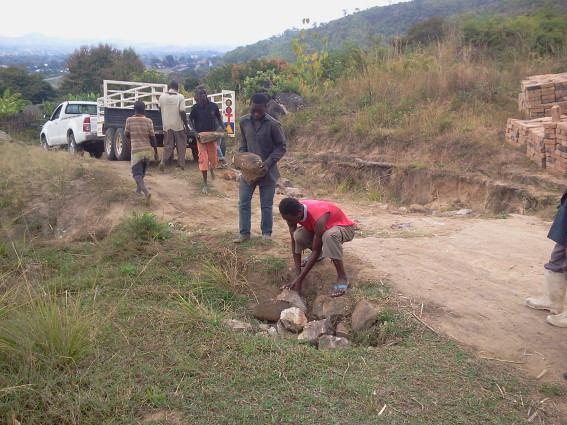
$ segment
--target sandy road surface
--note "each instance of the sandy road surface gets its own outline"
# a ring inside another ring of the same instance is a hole
[[[506,219],[477,219],[394,215],[374,207],[344,202],[337,199],[338,203],[361,223],[363,230],[372,236],[356,239],[346,248],[366,265],[357,275],[370,279],[387,277],[397,291],[413,300],[416,305],[424,304],[423,319],[443,333],[474,348],[480,356],[511,361],[517,367],[536,377],[543,369],[549,369],[545,379],[558,380],[561,372],[567,370],[567,329],[557,329],[545,323],[546,313],[532,310],[523,305],[524,298],[540,291],[543,275],[542,267],[553,245],[545,237],[548,225],[535,217],[516,216]],[[214,184],[215,191],[207,196],[200,194],[198,170],[191,166],[183,172],[172,170],[162,174],[153,168],[146,181],[153,195],[152,209],[156,214],[194,228],[237,232],[237,184],[218,177]],[[130,180],[128,163],[100,161],[96,164]],[[283,243],[287,238],[287,227],[275,218],[274,238]],[[258,231],[259,206],[256,196],[253,207],[253,228]],[[405,225],[403,232],[391,231],[391,224]]]

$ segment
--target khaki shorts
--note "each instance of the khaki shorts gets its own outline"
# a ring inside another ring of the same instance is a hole
[[[335,226],[325,232],[322,238],[323,245],[322,252],[322,257],[334,260],[343,260],[343,251],[342,244],[353,240],[355,233],[354,226]],[[294,233],[295,247],[295,253],[300,254],[306,249],[312,249],[314,236],[314,232],[311,232],[303,227],[299,227]]]

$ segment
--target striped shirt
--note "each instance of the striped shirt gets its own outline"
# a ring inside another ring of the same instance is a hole
[[[125,135],[130,139],[132,155],[138,152],[150,150],[151,146],[150,142],[152,137],[155,137],[153,122],[148,118],[142,115],[134,115],[134,116],[127,118],[125,128]]]

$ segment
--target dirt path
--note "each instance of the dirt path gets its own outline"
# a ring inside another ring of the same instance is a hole
[[[388,279],[397,291],[413,300],[417,306],[424,304],[423,319],[436,329],[477,350],[480,356],[506,360],[535,377],[547,368],[546,379],[558,380],[567,367],[567,330],[555,328],[545,323],[545,313],[531,310],[523,305],[524,298],[540,292],[543,274],[542,267],[553,245],[545,237],[548,225],[535,217],[517,216],[498,220],[394,215],[378,208],[346,202],[339,202],[344,209],[359,221],[364,232],[373,236],[355,239],[348,249],[366,265],[358,274],[367,279]],[[237,233],[237,183],[223,179],[221,174],[214,183],[214,192],[207,196],[200,194],[198,171],[192,166],[184,172],[172,171],[162,174],[153,168],[146,180],[153,194],[152,210],[157,214],[196,230],[209,229]],[[100,166],[129,180],[130,170],[127,163],[99,161]],[[283,244],[287,239],[287,228],[276,218],[273,237]],[[259,207],[255,198],[253,208],[253,229],[258,229]],[[391,225],[402,224],[403,231],[391,231]]]

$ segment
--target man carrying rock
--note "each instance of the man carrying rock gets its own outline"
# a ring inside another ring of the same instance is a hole
[[[262,159],[263,177],[252,183],[248,183],[240,178],[239,195],[239,237],[233,242],[240,243],[250,240],[251,230],[251,203],[254,191],[258,186],[260,193],[261,215],[261,229],[264,240],[271,240],[273,221],[273,201],[276,189],[276,183],[279,177],[277,163],[284,155],[286,151],[286,142],[281,125],[278,121],[266,113],[267,97],[261,94],[257,94],[251,97],[250,113],[240,119],[241,141],[239,152],[243,153],[248,152],[258,155]]]
[[[283,286],[301,293],[304,280],[315,264],[323,258],[331,258],[337,273],[337,281],[333,286],[329,295],[335,297],[343,295],[348,288],[348,278],[344,267],[342,243],[351,241],[355,234],[355,223],[348,218],[343,211],[330,202],[317,200],[305,200],[301,201],[288,197],[281,201],[279,207],[280,213],[288,225],[291,237],[291,245],[297,277],[290,283]],[[302,252],[306,249],[311,249],[311,254],[303,264],[302,262]]]
[[[183,170],[185,166],[185,156],[187,145],[187,138],[189,131],[185,107],[185,99],[178,91],[178,81],[172,80],[168,86],[168,92],[161,95],[159,99],[159,105],[161,113],[164,136],[164,149],[161,162],[159,167],[162,172],[165,168],[165,164],[173,155],[175,147],[177,148],[178,160],[178,167]]]
[[[223,131],[223,126],[219,108],[215,103],[210,101],[204,88],[197,88],[194,95],[195,103],[192,108],[189,117],[191,123],[194,130],[198,133]],[[199,168],[202,173],[203,181],[203,193],[208,193],[208,172],[214,179],[214,169],[218,164],[219,159],[217,142],[214,140],[204,144],[199,135],[197,137],[199,163]]]
[[[135,101],[134,108],[135,115],[127,118],[125,125],[125,137],[129,140],[131,148],[131,160],[132,174],[137,186],[136,193],[145,195],[146,203],[149,204],[151,196],[145,185],[144,180],[148,163],[152,156],[152,150],[149,148],[153,148],[154,159],[158,160],[157,145],[152,119],[145,117],[145,104],[141,101]]]

